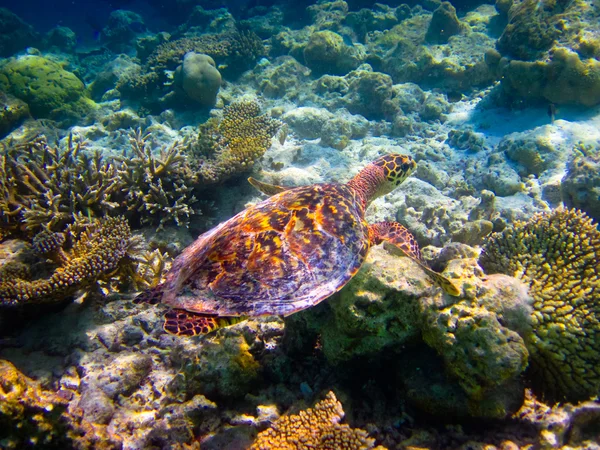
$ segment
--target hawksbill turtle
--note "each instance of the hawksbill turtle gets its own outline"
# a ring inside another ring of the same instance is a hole
[[[276,315],[286,316],[317,304],[339,290],[357,273],[371,247],[385,241],[393,244],[418,264],[449,294],[458,296],[459,290],[450,280],[428,268],[422,259],[415,237],[398,222],[366,223],[365,211],[372,200],[390,192],[402,183],[417,166],[410,156],[389,153],[370,163],[346,184],[332,183],[311,185],[291,188],[267,184],[251,178],[248,182],[271,197],[246,209],[202,235],[175,259],[163,283],[139,295],[135,302],[162,303],[172,308],[165,314],[164,329],[171,334],[189,336],[207,333],[217,328],[235,323],[249,316]]]

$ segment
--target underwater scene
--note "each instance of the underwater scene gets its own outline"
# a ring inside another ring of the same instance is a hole
[[[0,2],[0,449],[203,450],[531,450],[600,448],[600,0],[57,0]]]

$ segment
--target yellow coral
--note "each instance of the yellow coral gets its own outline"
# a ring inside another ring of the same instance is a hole
[[[281,125],[281,122],[266,115],[260,115],[260,107],[256,101],[241,101],[230,105],[225,108],[220,125],[210,121],[202,130],[197,144],[204,148],[199,150],[208,153],[214,152],[213,157],[203,162],[200,169],[201,178],[207,183],[216,183],[235,175],[249,170],[257,160],[261,158],[265,152],[270,146],[271,140]]]
[[[29,446],[44,448],[51,447],[64,448],[68,445],[65,441],[66,419],[63,414],[66,408],[67,401],[48,391],[42,390],[38,383],[24,376],[8,361],[0,360],[0,434],[3,438],[0,445],[5,449],[22,448]]]
[[[339,424],[345,415],[341,404],[337,399],[334,393],[330,391],[324,399],[311,408],[302,411],[297,415],[289,415],[283,416],[273,423],[272,427],[260,433],[250,449],[255,450],[292,450],[315,449],[360,450],[373,448],[374,440],[363,430],[350,428],[347,424]]]
[[[29,280],[26,271],[21,268],[5,267],[0,268],[0,305],[11,306],[27,302],[53,302],[64,298],[83,286],[93,282],[116,268],[127,252],[131,242],[131,232],[125,219],[121,217],[100,220],[83,232],[65,257],[65,263],[54,272],[50,277],[45,279]],[[9,272],[12,276],[3,276],[3,272]]]
[[[532,316],[533,334],[524,338],[530,350],[535,370],[541,377],[546,394],[571,400],[585,399],[598,394],[600,387],[600,265],[600,232],[592,221],[584,213],[577,210],[558,209],[550,213],[535,215],[529,222],[518,222],[513,226],[491,236],[485,245],[480,263],[488,273],[498,272],[517,277],[530,286],[530,293],[534,300]]]

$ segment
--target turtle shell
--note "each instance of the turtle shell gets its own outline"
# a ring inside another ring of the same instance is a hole
[[[360,267],[370,247],[368,225],[364,219],[364,211],[355,191],[345,185],[335,184],[320,184],[286,190],[244,210],[229,220],[202,235],[175,260],[163,286],[162,302],[176,308],[198,313],[221,316],[287,315],[312,306],[325,299],[345,285]]]

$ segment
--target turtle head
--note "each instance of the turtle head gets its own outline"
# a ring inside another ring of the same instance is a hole
[[[376,198],[386,194],[392,191],[396,188],[413,172],[416,167],[416,163],[411,156],[398,154],[387,154],[377,159],[369,164],[347,184],[356,190],[363,200],[366,205]]]

